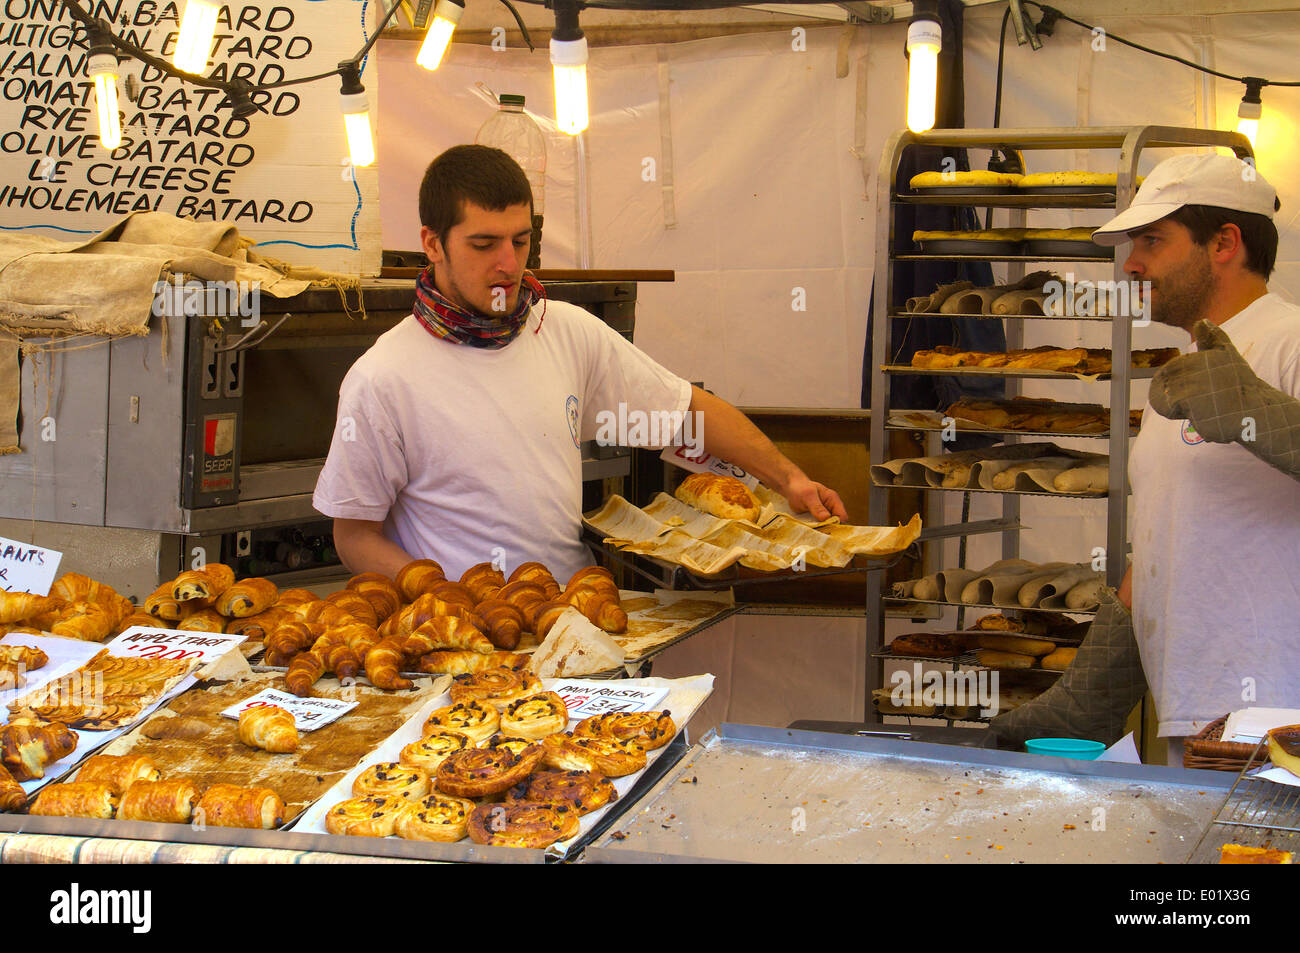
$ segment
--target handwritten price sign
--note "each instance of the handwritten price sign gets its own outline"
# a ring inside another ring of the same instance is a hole
[[[195,660],[200,663],[213,661],[228,653],[241,643],[246,637],[216,633],[182,631],[136,626],[127,630],[106,646],[111,656],[148,658],[162,660]]]
[[[39,595],[48,595],[62,556],[60,552],[5,538],[0,536],[0,591],[21,592]]]
[[[320,697],[302,698],[272,689],[267,689],[223,711],[222,716],[237,720],[241,712],[257,707],[279,707],[293,715],[298,730],[308,732],[313,731],[331,723],[356,707],[360,703],[355,701],[349,702]]]
[[[654,710],[668,694],[668,688],[653,689],[617,687],[617,682],[569,679],[558,683],[551,689],[564,700],[571,719],[582,719],[594,715],[615,712],[638,712]]]

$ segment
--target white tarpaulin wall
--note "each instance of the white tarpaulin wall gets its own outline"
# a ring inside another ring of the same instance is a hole
[[[675,268],[676,283],[639,287],[638,344],[670,368],[739,404],[820,407],[858,406],[875,236],[875,173],[886,138],[903,123],[905,25],[858,28],[848,49],[849,76],[836,79],[840,27],[808,29],[805,52],[794,51],[789,33],[741,36],[672,45],[593,50],[589,75],[592,115],[589,136],[595,267]],[[1233,129],[1243,87],[1115,44],[1094,50],[1095,38],[1064,22],[1039,52],[1017,46],[1008,30],[1002,113],[1004,127],[1159,124]],[[530,112],[553,116],[547,56],[456,45],[437,75],[415,68],[412,44],[388,43],[380,45],[383,86],[379,135],[385,248],[418,248],[417,187],[423,168],[441,149],[472,139],[492,108],[471,90],[475,83],[527,95]],[[864,636],[860,621],[825,619],[803,637],[805,668],[752,664],[747,678],[719,663],[760,649],[763,620],[747,620],[726,638],[684,644],[661,662],[665,673],[709,670],[721,673],[715,717],[781,724],[795,717],[859,718],[862,710],[861,666],[814,648]],[[1300,14],[1280,13],[1197,17],[1108,18],[1102,25],[1127,38],[1233,74],[1300,80]],[[1300,156],[1292,149],[1300,123],[1300,89],[1266,88],[1258,150],[1260,171],[1280,190],[1280,259],[1271,287],[1294,301],[1300,297]],[[1104,503],[1025,498],[1022,555],[1030,559],[1084,559],[1105,542]],[[543,266],[570,267],[575,263],[572,145],[550,131]],[[967,11],[965,54],[968,127],[991,124],[1000,6]],[[1025,343],[1106,346],[1105,325],[1029,323]],[[1114,169],[1116,153],[1030,153],[1031,170]],[[1026,394],[1107,403],[1105,386],[1030,383]],[[1030,222],[1045,227],[1101,223],[1104,212],[1036,212]],[[1180,332],[1156,327],[1135,330],[1135,348],[1186,343]],[[971,540],[970,565],[998,559],[996,536]],[[995,497],[978,498],[971,518],[994,515]],[[645,158],[655,160],[657,180],[642,179]],[[806,312],[790,307],[799,288],[806,294]],[[1143,173],[1167,153],[1152,153],[1141,163]],[[1083,266],[1076,277],[1109,277]],[[1141,406],[1146,385],[1137,385],[1133,400]],[[981,168],[988,154],[975,153],[971,164]],[[955,541],[944,558],[956,562]]]

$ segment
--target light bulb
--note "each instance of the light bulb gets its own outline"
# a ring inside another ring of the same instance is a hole
[[[433,20],[429,27],[417,57],[417,64],[428,70],[437,70],[450,42],[453,33],[464,11],[464,7],[453,0],[438,0],[433,16]]]
[[[557,127],[563,132],[576,136],[588,127],[589,121],[586,69],[588,55],[587,40],[583,37],[573,41],[567,41],[552,39],[550,45],[551,60],[553,65],[556,118]]]
[[[219,12],[219,8],[206,0],[188,0],[181,24],[172,63],[177,69],[196,74],[203,73],[207,65]]]
[[[1259,123],[1259,119],[1239,118],[1236,131],[1247,137],[1251,144],[1253,150],[1256,146],[1256,141]]]
[[[935,123],[936,108],[938,56],[942,43],[942,32],[938,22],[926,19],[913,21],[908,28],[907,48],[909,63],[907,98],[907,125],[912,132],[919,133],[932,129]]]
[[[364,95],[360,96],[362,107],[360,111],[349,111],[345,106],[344,113],[345,130],[352,164],[357,167],[367,167],[375,161],[374,143],[369,121],[368,107]],[[343,97],[355,99],[359,97]]]
[[[1246,77],[1246,84],[1247,88],[1238,109],[1238,122],[1236,131],[1246,136],[1254,150],[1258,131],[1259,121],[1262,117],[1262,107],[1261,90],[1266,81],[1253,77]]]
[[[117,79],[117,59],[112,53],[99,53],[88,58],[88,71],[95,84],[100,143],[105,149],[112,150],[120,147],[122,139],[120,118],[118,110]]]

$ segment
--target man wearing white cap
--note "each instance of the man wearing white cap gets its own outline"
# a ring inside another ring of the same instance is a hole
[[[1221,155],[1184,155],[1161,162],[1147,178],[1129,208],[1092,234],[1098,244],[1134,243],[1123,268],[1135,281],[1150,281],[1153,320],[1187,330],[1200,349],[1170,362],[1155,378],[1128,470],[1133,493],[1132,562],[1118,594],[1132,608],[1134,630],[1159,719],[1158,734],[1170,741],[1170,763],[1181,764],[1182,740],[1229,711],[1251,706],[1300,707],[1300,485],[1300,309],[1266,288],[1277,256],[1276,193],[1249,162]]]

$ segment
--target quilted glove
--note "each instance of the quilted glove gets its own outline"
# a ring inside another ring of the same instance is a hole
[[[1130,615],[1111,588],[1102,589],[1099,609],[1072,663],[1051,688],[1033,700],[994,718],[989,725],[1001,741],[1018,746],[1030,738],[1051,737],[1079,738],[1112,744],[1123,736],[1127,717],[1146,692],[1146,684]]]
[[[1238,443],[1256,457],[1300,481],[1300,401],[1260,380],[1221,329],[1202,319],[1193,329],[1198,351],[1174,359],[1159,370],[1153,378],[1149,398],[1152,408],[1169,419],[1188,419],[1203,438],[1214,443]]]

